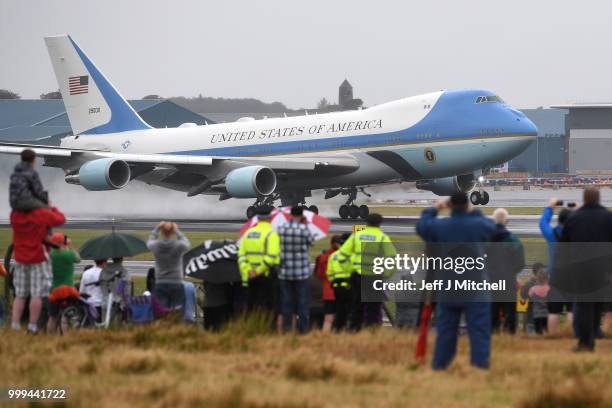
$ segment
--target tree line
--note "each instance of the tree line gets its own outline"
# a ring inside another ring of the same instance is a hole
[[[151,94],[143,97],[142,99],[167,99],[185,108],[198,113],[277,113],[294,112],[281,102],[275,102],[267,103],[254,98],[218,98],[199,95],[195,97],[188,97],[180,96],[165,98],[159,95]],[[323,112],[336,111],[346,109],[356,109],[364,103],[359,99],[354,100],[356,106],[349,106],[343,107],[331,104],[323,97],[317,105],[317,110]],[[18,93],[5,89],[0,89],[0,99],[22,99]],[[62,99],[61,91],[57,90],[41,94],[39,98],[45,100],[52,99]],[[296,111],[303,111],[305,108],[301,108]]]

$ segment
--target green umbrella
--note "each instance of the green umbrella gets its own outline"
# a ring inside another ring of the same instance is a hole
[[[136,236],[120,233],[114,231],[110,234],[90,239],[81,246],[80,251],[81,258],[93,260],[133,256],[142,253],[149,251],[144,240]]]

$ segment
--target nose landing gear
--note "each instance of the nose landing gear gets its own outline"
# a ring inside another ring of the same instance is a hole
[[[480,190],[475,190],[471,192],[469,198],[472,205],[487,205],[489,202],[489,195],[485,190],[479,189]]]

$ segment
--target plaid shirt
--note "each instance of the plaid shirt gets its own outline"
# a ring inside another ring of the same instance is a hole
[[[312,243],[314,239],[306,225],[292,220],[286,224],[281,226],[278,231],[280,237],[281,249],[281,263],[279,279],[290,280],[299,280],[308,279],[311,274],[309,258],[309,247]]]

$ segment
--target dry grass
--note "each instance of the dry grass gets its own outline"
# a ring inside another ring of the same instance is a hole
[[[612,341],[601,341],[596,353],[575,355],[569,352],[573,340],[499,336],[494,339],[493,366],[489,372],[470,368],[466,356],[468,349],[466,339],[461,340],[459,358],[447,372],[434,372],[427,367],[414,367],[411,358],[416,339],[413,334],[389,329],[357,334],[327,335],[316,332],[304,337],[285,336],[280,337],[236,324],[232,332],[206,333],[196,328],[162,323],[120,331],[85,331],[61,338],[42,335],[34,337],[8,331],[2,332],[0,386],[56,386],[69,388],[68,406],[125,407],[176,407],[180,406],[233,407],[298,407],[353,406],[376,407],[436,406],[447,407],[599,407],[612,406]]]

